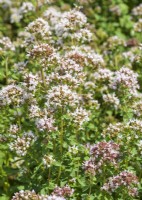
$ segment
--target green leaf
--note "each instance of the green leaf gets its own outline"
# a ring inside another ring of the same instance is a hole
[[[9,197],[7,196],[0,196],[0,200],[9,200]]]
[[[82,180],[78,178],[77,180],[78,182],[81,186],[85,186],[85,182]]]

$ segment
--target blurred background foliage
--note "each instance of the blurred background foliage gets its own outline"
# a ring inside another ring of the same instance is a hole
[[[120,36],[124,38],[129,38],[134,36],[133,25],[132,9],[137,6],[141,3],[141,0],[130,0],[132,1],[126,0],[87,0],[83,1],[85,3],[81,3],[82,1],[64,0],[61,1],[55,1],[50,5],[53,5],[61,8],[61,10],[68,10],[73,7],[78,6],[76,5],[81,6],[81,11],[84,12],[88,19],[88,22],[92,24],[97,30],[98,35],[105,38],[107,36],[116,35]],[[17,36],[17,29],[21,29],[23,27],[35,18],[36,18],[36,15],[32,15],[28,13],[20,23],[14,24],[16,23],[12,24],[10,22],[10,15],[11,13],[9,7],[0,5],[0,34],[6,35],[12,37],[12,38]],[[17,7],[21,5],[23,1],[18,0],[16,1],[12,0],[14,1],[11,1],[13,6]],[[42,12],[42,10],[47,9],[47,5],[43,5],[38,12]],[[32,0],[31,2],[35,5],[37,4],[37,1]]]

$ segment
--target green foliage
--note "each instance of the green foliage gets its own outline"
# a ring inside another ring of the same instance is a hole
[[[48,2],[31,0],[26,2],[32,3],[31,8],[25,8],[22,12],[23,1],[17,0],[9,4],[5,2],[0,2],[0,143],[0,200],[12,199],[15,193],[21,191],[36,191],[35,197],[29,198],[33,200],[39,199],[39,195],[53,195],[57,185],[62,191],[68,184],[71,195],[65,194],[61,198],[76,200],[103,200],[142,199],[142,161],[141,157],[142,151],[142,103],[141,99],[142,79],[142,57],[141,50],[142,41],[141,32],[137,31],[135,27],[141,16],[133,14],[133,9],[141,4],[140,0],[108,0],[68,1],[64,0]],[[118,182],[119,188],[113,183],[110,188],[104,189],[105,184],[109,184],[110,178],[116,178]],[[52,11],[47,17],[44,12],[51,8],[58,9]],[[131,177],[121,177],[121,172],[126,172]],[[119,176],[125,184],[119,184]],[[90,31],[83,35],[80,30]],[[72,12],[68,25],[66,21]],[[133,190],[136,186],[138,193]],[[35,26],[30,23],[35,23],[39,20]],[[92,152],[94,147],[94,156]]]

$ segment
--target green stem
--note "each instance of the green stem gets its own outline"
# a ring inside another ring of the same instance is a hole
[[[48,184],[50,181],[51,169],[49,166],[48,175]]]
[[[92,177],[90,175],[89,183],[90,187],[89,185],[89,189],[88,200],[90,199],[90,198],[92,187]]]
[[[61,175],[62,167],[60,166],[57,178],[57,183],[59,183],[59,180]]]
[[[43,68],[41,68],[41,76],[44,88],[45,86],[46,88],[46,84],[44,72]]]
[[[64,122],[62,117],[63,115],[63,106],[61,109],[61,123],[60,136],[60,153],[61,159],[59,160],[62,160],[63,148],[63,141],[64,127]],[[60,166],[57,178],[57,182],[58,184],[61,175],[62,167],[63,166]]]
[[[5,64],[5,76],[6,86],[8,83],[8,57],[6,57]]]
[[[53,141],[53,154],[56,155],[56,142],[54,138]]]
[[[39,9],[39,5],[38,0],[36,0],[36,11],[37,13]]]
[[[64,122],[62,117],[63,115],[63,106],[61,109],[61,125],[60,138],[60,148],[61,156],[62,158],[63,148],[63,140],[64,126]]]
[[[76,132],[75,130],[76,138],[77,144],[79,142],[78,139],[78,128],[76,126]]]

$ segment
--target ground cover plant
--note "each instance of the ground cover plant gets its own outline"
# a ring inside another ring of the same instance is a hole
[[[0,200],[127,200],[142,199],[142,79],[142,5],[140,0],[131,1],[125,0],[78,0],[74,1],[34,0],[28,1],[0,0]]]

